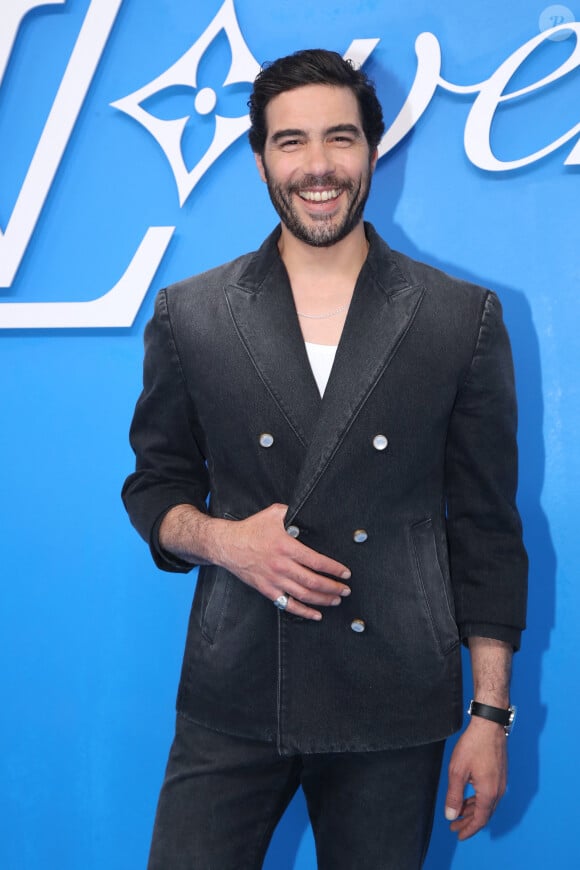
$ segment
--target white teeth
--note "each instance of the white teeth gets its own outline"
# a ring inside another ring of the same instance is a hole
[[[336,199],[340,194],[341,191],[337,189],[332,190],[318,191],[300,191],[299,196],[307,201],[320,202],[324,202],[332,199]]]

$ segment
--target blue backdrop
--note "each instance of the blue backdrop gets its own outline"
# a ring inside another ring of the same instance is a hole
[[[458,847],[438,809],[428,869],[574,866],[577,849],[577,692],[578,534],[574,500],[579,482],[578,330],[580,269],[578,253],[580,30],[572,22],[580,8],[529,3],[410,0],[400,5],[371,0],[272,0],[267,5],[253,0],[150,0],[10,0],[0,8],[0,445],[1,449],[0,720],[0,866],[9,870],[132,870],[144,867],[157,794],[172,731],[174,698],[194,578],[160,574],[123,513],[118,490],[133,461],[126,436],[141,377],[142,335],[157,288],[255,248],[276,221],[245,138],[248,85],[260,62],[313,44],[355,54],[376,80],[390,129],[366,213],[393,247],[499,291],[512,337],[520,399],[521,505],[531,562],[529,629],[516,662],[513,697],[521,712],[512,739],[510,789],[486,832]],[[276,834],[267,859],[267,870],[306,870],[315,864],[303,800],[298,795]]]

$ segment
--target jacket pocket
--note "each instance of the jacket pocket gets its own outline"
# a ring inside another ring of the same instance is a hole
[[[215,565],[201,567],[198,583],[202,583],[201,594],[200,627],[202,635],[211,646],[215,642],[216,636],[222,625],[224,615],[226,611],[234,578],[227,570]],[[238,520],[241,518],[228,512],[224,512],[220,515],[227,520]]]
[[[200,624],[202,634],[209,644],[213,644],[222,625],[231,591],[231,586],[234,578],[228,571],[217,566],[211,566],[204,574],[203,580],[204,586],[202,597]]]
[[[448,585],[441,569],[431,519],[428,518],[411,526],[411,537],[416,571],[423,599],[435,637],[441,651],[445,655],[459,644],[459,635],[453,612]]]

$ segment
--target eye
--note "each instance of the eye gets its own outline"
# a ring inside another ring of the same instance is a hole
[[[351,136],[343,134],[338,134],[333,136],[330,141],[334,144],[342,147],[346,147],[350,146],[353,142],[353,138]]]
[[[280,141],[279,146],[282,150],[287,152],[292,151],[299,147],[302,141],[294,137],[294,139],[284,139]]]

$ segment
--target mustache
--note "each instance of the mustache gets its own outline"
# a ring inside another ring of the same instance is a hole
[[[353,191],[354,187],[353,182],[349,179],[340,178],[334,175],[326,175],[322,176],[308,175],[303,177],[300,181],[289,186],[289,190],[294,193],[298,193],[302,191],[320,187],[329,187],[341,190]]]

